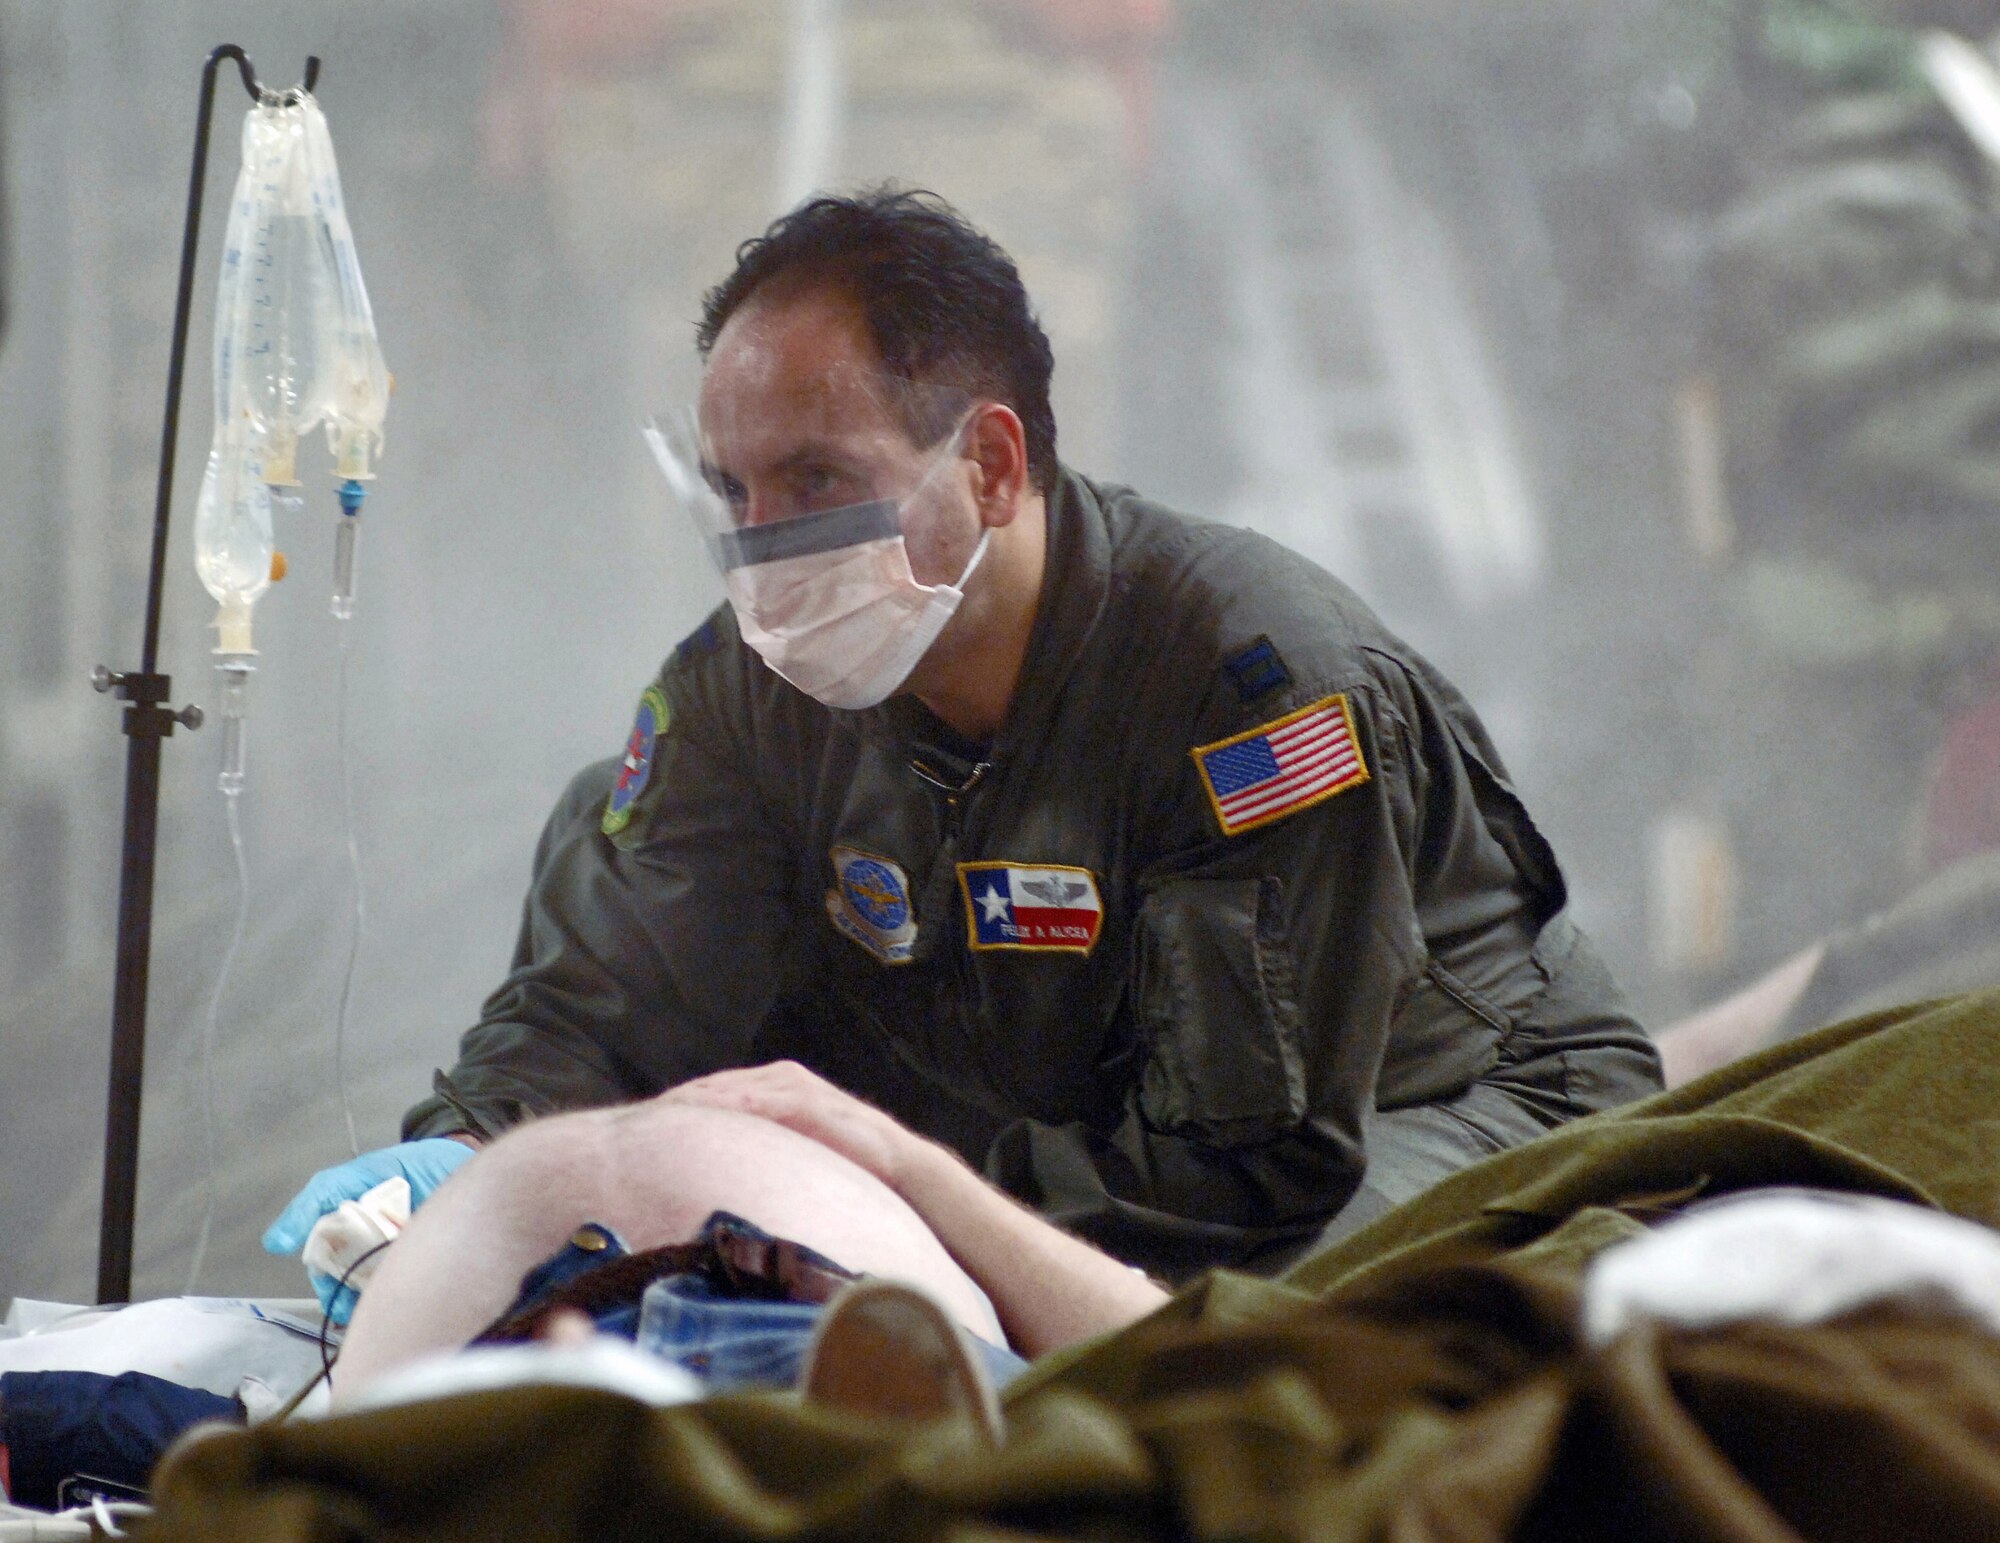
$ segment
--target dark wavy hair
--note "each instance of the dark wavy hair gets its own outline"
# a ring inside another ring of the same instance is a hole
[[[808,288],[823,284],[845,288],[857,299],[889,380],[950,387],[1009,406],[1023,422],[1030,479],[1046,495],[1056,476],[1056,428],[1048,394],[1054,358],[1011,258],[935,193],[885,186],[849,196],[815,196],[739,247],[732,273],[705,295],[696,346],[705,361],[727,319],[759,288],[776,280]],[[917,392],[897,395],[898,414],[917,443],[931,444],[951,425],[929,422]]]

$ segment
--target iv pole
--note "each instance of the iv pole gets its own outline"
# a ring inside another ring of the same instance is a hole
[[[210,52],[202,71],[161,444],[141,669],[117,673],[100,664],[91,675],[94,688],[127,701],[122,728],[128,740],[115,982],[97,1283],[99,1303],[122,1303],[130,1299],[162,739],[171,736],[176,724],[197,730],[204,716],[196,705],[170,711],[171,679],[157,672],[158,639],[178,423],[216,75],[224,59],[233,59],[253,101],[265,94],[242,47],[226,43]],[[313,90],[321,61],[308,56],[301,90]]]

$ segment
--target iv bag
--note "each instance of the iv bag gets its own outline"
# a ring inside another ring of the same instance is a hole
[[[218,438],[242,413],[241,361],[246,342],[243,331],[246,318],[242,308],[243,280],[256,210],[253,151],[250,142],[259,114],[255,108],[246,118],[242,164],[233,188],[225,230],[222,263],[218,284],[213,338],[212,381],[214,400],[214,431]]]
[[[300,93],[312,202],[329,247],[335,277],[329,365],[330,385],[326,414],[328,445],[336,460],[335,476],[351,481],[372,477],[371,457],[381,452],[389,391],[389,381],[346,213],[330,133],[322,110],[309,94]]]
[[[307,112],[302,105],[262,102],[246,116],[241,167],[225,250],[224,284],[219,288],[217,338],[218,425],[245,416],[260,448],[265,481],[280,485],[296,484],[295,455],[298,439],[325,419],[332,385],[327,356],[335,330],[337,280],[332,242],[314,206],[307,142]]]
[[[250,609],[269,586],[274,545],[270,492],[264,482],[264,443],[272,424],[252,411],[253,395],[264,408],[287,397],[279,382],[295,377],[281,345],[289,324],[274,317],[256,323],[258,308],[270,309],[289,285],[275,281],[269,232],[289,139],[294,139],[283,107],[266,100],[248,112],[242,137],[242,162],[233,192],[218,286],[214,338],[215,425],[193,522],[197,576],[218,604],[218,653],[251,653]]]
[[[271,514],[271,498],[260,461],[242,435],[218,434],[207,463],[195,514],[196,573],[219,605],[217,653],[250,653],[250,609],[270,585],[275,547]]]
[[[295,454],[299,438],[324,421],[340,479],[367,478],[371,457],[380,451],[389,387],[347,219],[325,116],[310,94],[265,95],[247,115],[217,294],[214,353],[215,430],[195,518],[196,572],[220,606],[218,653],[251,654],[250,609],[271,583],[273,487],[296,484]]]

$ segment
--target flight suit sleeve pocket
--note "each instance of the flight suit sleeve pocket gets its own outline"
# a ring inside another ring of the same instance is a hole
[[[1135,1003],[1148,1049],[1139,1089],[1140,1112],[1152,1129],[1223,1147],[1263,1141],[1296,1127],[1306,1117],[1307,1103],[1294,967],[1283,925],[1280,880],[1266,879],[1180,879],[1161,884],[1141,903],[1135,941]]]

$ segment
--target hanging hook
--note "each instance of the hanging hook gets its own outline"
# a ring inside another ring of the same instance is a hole
[[[266,95],[265,89],[257,79],[252,65],[241,45],[223,44],[212,50],[207,65],[213,70],[225,57],[236,62],[245,89],[254,100],[263,101]],[[299,91],[310,92],[315,88],[320,65],[319,56],[307,56],[303,80],[300,86],[282,94],[282,99],[289,103],[296,102]]]

